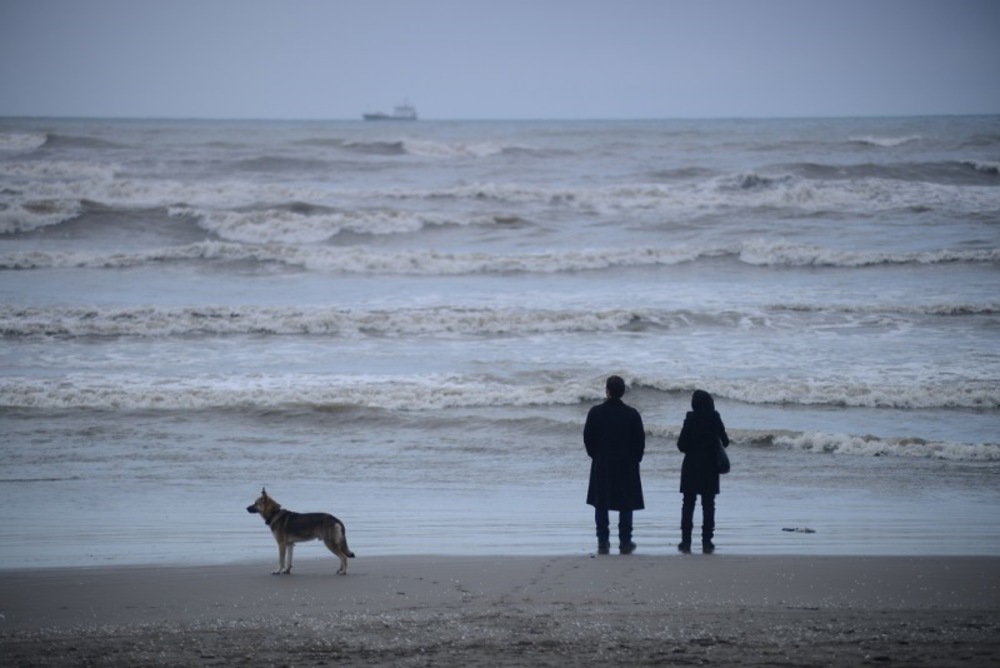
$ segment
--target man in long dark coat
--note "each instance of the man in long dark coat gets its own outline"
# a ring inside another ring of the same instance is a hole
[[[592,460],[587,498],[587,504],[594,506],[599,554],[607,554],[610,546],[609,510],[619,511],[619,548],[621,554],[631,554],[637,546],[632,541],[633,511],[644,509],[644,503],[640,475],[640,463],[643,457],[645,444],[645,433],[640,413],[622,401],[626,383],[620,376],[610,376],[606,382],[606,402],[590,408],[584,428],[584,441],[587,453]]]

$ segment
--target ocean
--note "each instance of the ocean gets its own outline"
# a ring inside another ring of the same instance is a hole
[[[0,499],[7,519],[0,528],[0,567],[224,563],[277,556],[263,521],[245,511],[263,487],[289,510],[331,512],[344,521],[356,554],[581,554],[596,548],[581,428],[588,408],[602,400],[605,377],[621,374],[648,430],[642,473],[647,507],[635,515],[638,555],[676,555],[680,516],[678,432],[695,388],[711,391],[731,437],[732,473],[723,477],[716,537],[719,554],[1000,554],[1000,116],[746,120],[329,122],[0,119]],[[319,544],[299,549],[300,559],[326,558]]]

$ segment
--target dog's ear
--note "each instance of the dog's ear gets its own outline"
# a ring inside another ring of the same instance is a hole
[[[268,496],[267,495],[266,490],[266,488],[262,487],[262,491],[261,495],[264,497]]]

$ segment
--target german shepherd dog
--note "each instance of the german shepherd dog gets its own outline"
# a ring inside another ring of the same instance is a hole
[[[345,526],[338,518],[326,513],[298,513],[285,510],[262,489],[260,497],[251,505],[247,507],[247,512],[260,514],[270,529],[278,545],[279,555],[279,566],[272,574],[291,574],[294,543],[321,539],[328,549],[340,559],[341,567],[336,573],[346,575],[348,567],[348,558],[355,558],[354,554],[347,545]]]

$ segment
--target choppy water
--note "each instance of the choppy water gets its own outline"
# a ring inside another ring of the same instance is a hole
[[[648,509],[637,517],[637,540],[646,552],[670,552],[679,519],[677,432],[693,388],[712,391],[734,441],[734,472],[723,481],[718,543],[735,552],[1000,554],[1000,140],[1000,117],[751,121],[317,123],[0,120],[0,497],[10,513],[32,519],[31,540],[15,521],[0,531],[0,565],[232,560],[271,555],[263,525],[243,511],[264,485],[292,510],[328,510],[344,519],[358,554],[425,552],[563,553],[593,548],[581,422],[611,373],[623,374],[650,433],[644,471]]]

